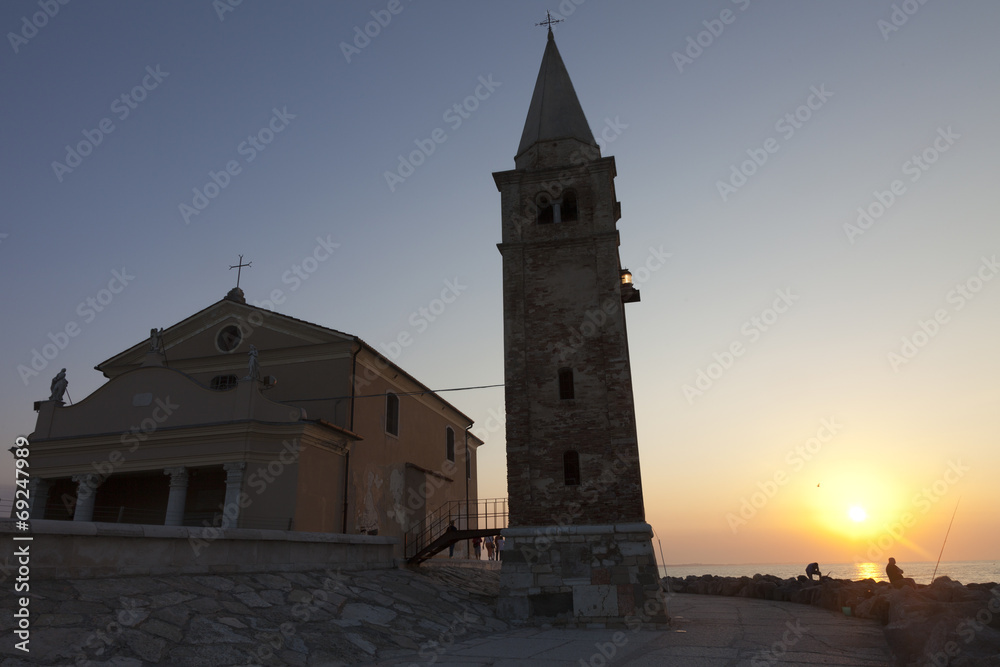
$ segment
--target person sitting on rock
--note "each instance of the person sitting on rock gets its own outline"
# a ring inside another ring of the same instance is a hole
[[[814,562],[807,565],[806,573],[811,581],[812,581],[815,574],[822,581],[822,575],[818,563]]]
[[[915,588],[915,581],[911,578],[903,578],[903,570],[896,565],[896,560],[891,556],[885,569],[890,583],[893,587],[898,589],[905,585]]]

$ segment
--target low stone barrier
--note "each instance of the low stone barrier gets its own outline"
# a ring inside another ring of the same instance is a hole
[[[11,552],[15,546],[29,545],[31,577],[36,578],[80,578],[143,575],[295,571],[313,570],[334,567],[341,570],[390,568],[396,566],[392,550],[399,540],[392,537],[269,530],[243,529],[224,530],[213,528],[41,520],[31,520],[31,541],[14,542],[10,536],[26,534],[16,530],[12,520],[0,520],[0,540]]]
[[[671,592],[744,597],[808,604],[863,618],[877,619],[882,625],[888,642],[900,665],[930,665],[954,667],[1000,665],[1000,585],[993,583],[963,585],[944,576],[937,578],[932,584],[896,589],[886,582],[837,580],[824,577],[822,581],[810,581],[805,575],[790,579],[758,574],[751,577],[719,577],[711,575],[663,578],[663,583]]]

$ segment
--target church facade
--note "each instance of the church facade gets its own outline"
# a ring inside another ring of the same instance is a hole
[[[513,168],[493,175],[501,196],[503,283],[509,518],[508,539],[501,571],[500,615],[515,620],[544,619],[558,623],[666,622],[649,525],[645,522],[624,304],[640,299],[619,259],[617,223],[621,214],[614,187],[615,158],[602,157],[550,30]]]
[[[370,534],[402,537],[407,530],[422,525],[428,513],[445,504],[475,503],[478,494],[476,452],[482,441],[470,433],[471,419],[356,336],[248,305],[238,287],[224,299],[97,365],[108,381],[87,398],[71,406],[65,405],[55,380],[51,399],[36,403],[37,423],[32,436],[32,518]]]

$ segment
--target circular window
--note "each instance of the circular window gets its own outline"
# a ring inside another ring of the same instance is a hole
[[[223,352],[230,352],[236,349],[242,340],[242,335],[239,327],[233,325],[229,325],[220,330],[217,336],[216,341],[217,348]]]

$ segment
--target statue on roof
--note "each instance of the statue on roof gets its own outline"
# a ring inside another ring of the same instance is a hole
[[[63,397],[67,390],[68,382],[66,379],[66,370],[64,367],[52,380],[50,386],[51,393],[49,399],[50,401],[63,402]]]
[[[164,353],[163,329],[158,329],[154,327],[150,331],[150,351],[153,352]]]

